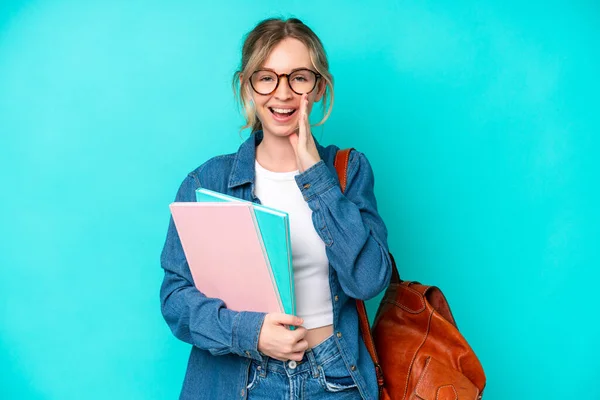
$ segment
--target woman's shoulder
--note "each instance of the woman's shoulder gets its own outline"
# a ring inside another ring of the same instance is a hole
[[[374,173],[370,162],[365,154],[355,148],[345,147],[346,148],[341,148],[335,145],[329,145],[323,149],[324,160],[331,170],[333,174],[338,175],[335,166],[335,158],[339,151],[350,150],[348,156],[346,172],[347,186],[347,190],[351,192],[357,190],[361,192],[365,190],[365,188],[371,188],[374,184]]]
[[[221,190],[225,188],[227,184],[236,159],[236,153],[230,153],[212,157],[206,161],[189,174],[194,177],[194,178],[199,186],[216,190]]]
[[[192,193],[197,189],[201,187],[207,188],[213,190],[222,191],[226,187],[235,158],[236,153],[232,153],[215,156],[209,159],[187,174],[182,183],[179,190],[180,196],[193,198]]]
[[[209,159],[192,171],[189,174],[198,178],[201,183],[202,179],[208,176],[212,176],[216,173],[221,174],[226,173],[227,176],[232,168],[236,155],[236,153],[232,153],[228,154],[218,155]]]
[[[351,150],[349,154],[348,163],[348,171],[350,171],[362,168],[370,168],[370,164],[368,160],[366,155],[362,152],[352,147],[348,147],[342,148],[334,144],[331,144],[325,147],[322,147],[321,156],[325,160],[327,164],[333,165],[335,161],[335,157],[339,151],[347,150]]]

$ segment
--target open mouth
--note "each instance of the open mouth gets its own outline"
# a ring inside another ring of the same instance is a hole
[[[286,109],[282,108],[275,108],[269,107],[270,112],[275,116],[279,118],[287,118],[293,115],[296,111],[296,109],[290,108]]]

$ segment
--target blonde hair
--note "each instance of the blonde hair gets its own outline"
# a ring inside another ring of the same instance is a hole
[[[289,38],[297,39],[308,48],[311,61],[317,73],[320,74],[326,85],[322,103],[324,115],[321,121],[317,125],[323,124],[328,118],[332,110],[334,98],[333,85],[333,77],[329,71],[329,64],[322,42],[312,30],[298,19],[292,18],[285,20],[277,18],[269,18],[258,23],[256,27],[248,33],[243,44],[241,65],[239,70],[235,72],[233,79],[233,86],[234,94],[245,114],[246,123],[241,130],[251,127],[253,132],[262,129],[261,123],[256,116],[256,110],[251,100],[252,96],[249,80],[252,73],[262,66],[275,46],[284,39]]]

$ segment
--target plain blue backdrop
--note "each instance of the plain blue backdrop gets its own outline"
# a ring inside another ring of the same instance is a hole
[[[336,84],[334,112],[325,126],[312,130],[320,142],[363,150],[373,164],[380,211],[389,228],[389,243],[404,278],[440,286],[447,295],[460,328],[480,358],[489,377],[485,400],[528,399],[600,399],[599,328],[596,284],[600,276],[599,147],[600,5],[595,1],[345,1],[137,1],[94,0],[1,1],[0,6],[0,229],[0,399],[172,399],[178,396],[190,347],[174,339],[160,314],[158,292],[163,274],[158,261],[169,218],[168,206],[185,174],[213,155],[235,151],[248,132],[239,133],[242,121],[232,96],[231,79],[239,63],[242,38],[260,19],[275,15],[299,17],[316,31],[326,46]]]

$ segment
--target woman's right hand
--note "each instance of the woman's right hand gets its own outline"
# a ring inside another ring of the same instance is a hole
[[[306,335],[307,331],[304,327],[300,326],[303,322],[301,318],[291,315],[279,313],[269,313],[265,317],[261,330],[258,343],[258,350],[269,357],[284,361],[290,360],[301,361],[308,346],[308,342],[304,339]],[[296,330],[291,330],[286,327],[290,325],[296,326]]]

